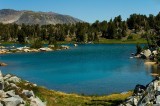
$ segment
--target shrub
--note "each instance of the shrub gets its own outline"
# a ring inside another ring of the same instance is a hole
[[[136,54],[140,54],[142,52],[142,48],[138,43],[136,46]]]
[[[132,34],[131,36],[130,34],[127,39],[130,40],[134,39],[133,38]]]
[[[38,49],[42,47],[42,45],[43,45],[41,40],[35,40],[33,43],[33,45],[32,43],[30,47],[33,48]]]

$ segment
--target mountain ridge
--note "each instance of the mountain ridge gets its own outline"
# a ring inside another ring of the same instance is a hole
[[[22,24],[22,23],[31,25],[36,24],[42,25],[55,24],[53,25],[58,24],[74,24],[78,22],[83,22],[83,21],[77,18],[71,17],[73,16],[59,14],[57,13],[51,12],[47,12],[37,11],[39,12],[28,10],[22,10],[6,9],[1,9],[0,12],[0,22],[4,24],[14,23],[18,24]]]

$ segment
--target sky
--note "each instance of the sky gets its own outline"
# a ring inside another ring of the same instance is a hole
[[[147,15],[152,14],[157,15],[160,11],[160,0],[0,0],[0,9],[6,9],[25,10],[41,11],[46,12],[54,12],[58,13],[72,16],[80,19],[84,21],[92,23],[96,21],[97,20],[101,21],[105,20],[109,21],[110,19],[115,17],[119,15],[121,15],[123,20],[127,19],[131,14],[135,13],[139,14],[143,14]]]

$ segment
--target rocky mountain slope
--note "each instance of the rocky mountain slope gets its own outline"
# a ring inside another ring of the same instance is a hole
[[[0,11],[0,22],[6,24],[11,23],[22,24],[22,23],[31,25],[34,24],[46,25],[49,24],[71,24],[69,23],[73,24],[79,22],[84,22],[78,19],[67,15],[63,15],[51,12],[39,12],[29,11],[23,10],[25,11],[20,11],[9,9],[3,9],[1,10]]]

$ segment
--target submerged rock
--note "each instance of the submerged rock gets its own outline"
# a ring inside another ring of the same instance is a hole
[[[5,63],[0,62],[0,66],[7,66],[7,64]]]

